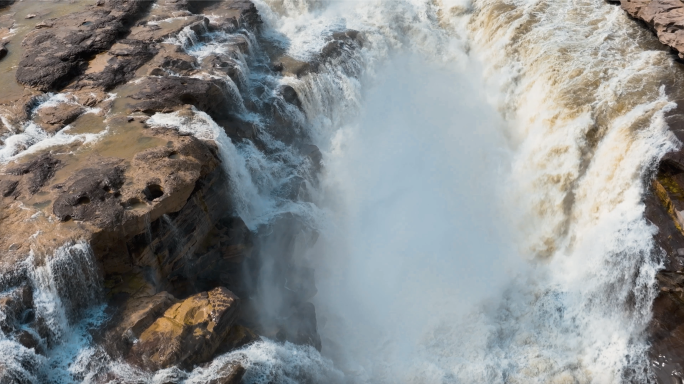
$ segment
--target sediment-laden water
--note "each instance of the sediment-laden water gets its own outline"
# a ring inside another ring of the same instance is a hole
[[[299,216],[318,240],[301,239],[296,258],[316,268],[316,305],[322,350],[264,339],[187,373],[174,368],[148,374],[102,356],[82,328],[102,320],[103,310],[96,292],[86,298],[65,285],[61,260],[71,257],[85,281],[91,279],[87,244],[68,245],[52,263],[31,272],[38,289],[34,299],[54,324],[48,326],[58,346],[46,357],[32,355],[9,340],[0,340],[3,362],[37,378],[64,382],[93,380],[105,368],[137,382],[208,382],[225,361],[239,361],[246,368],[245,383],[642,383],[651,380],[645,335],[660,257],[651,237],[656,229],[644,219],[643,193],[657,160],[679,144],[666,129],[665,114],[676,106],[678,78],[671,58],[642,27],[627,18],[622,10],[601,0],[517,1],[353,1],[257,0],[257,7],[264,20],[261,40],[285,48],[290,56],[304,60],[321,50],[332,33],[352,29],[363,33],[363,48],[345,51],[318,71],[301,77],[272,78],[259,71],[261,43],[250,35],[250,55],[235,59],[242,64],[240,82],[227,81],[239,115],[259,127],[260,116],[247,107],[284,83],[296,89],[304,111],[283,104],[284,111],[324,154],[321,175],[311,175],[302,156],[264,131],[258,132],[267,152],[245,141],[234,144],[206,113],[189,122],[176,113],[156,114],[147,123],[217,141],[221,160],[234,185],[230,193],[243,220],[252,230],[285,212]],[[212,34],[202,43],[189,31],[175,41],[196,57],[221,49],[231,34]],[[296,199],[284,198],[281,190],[296,176],[307,181],[307,196]],[[91,312],[71,314],[68,302],[90,299]],[[14,140],[50,145],[28,129]],[[18,155],[7,143],[0,151],[0,159]],[[68,133],[45,140],[70,140]]]

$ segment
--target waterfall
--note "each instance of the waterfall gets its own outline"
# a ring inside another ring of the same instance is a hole
[[[133,382],[210,382],[229,364],[242,364],[246,383],[642,383],[652,381],[645,330],[649,321],[662,254],[652,240],[657,229],[644,218],[643,196],[659,158],[681,145],[669,132],[664,116],[674,108],[682,80],[668,53],[618,8],[602,0],[471,0],[334,2],[325,0],[254,0],[265,24],[257,37],[246,31],[197,33],[189,28],[170,40],[198,59],[217,53],[237,71],[221,78],[235,107],[234,118],[249,128],[255,139],[233,140],[208,114],[198,110],[155,114],[146,121],[147,126],[170,128],[216,144],[223,169],[231,183],[227,196],[248,228],[262,236],[261,251],[278,256],[291,252],[295,262],[315,267],[318,292],[314,298],[323,349],[264,339],[185,372],[176,367],[148,373],[109,357],[93,343],[89,330],[105,321],[100,282],[89,245],[69,242],[47,257],[30,256],[27,261],[36,318],[45,324],[44,356],[22,346],[4,332],[0,339],[0,365],[22,382],[96,382],[103,371]],[[298,76],[275,75],[258,42],[262,38],[302,62],[317,58],[335,32],[360,31],[360,46],[340,48],[339,55],[320,61],[316,71]],[[0,147],[0,163],[55,143],[96,140],[105,135],[51,135],[30,124]],[[304,228],[286,251],[271,226],[288,215],[297,217]],[[280,270],[269,264],[257,289],[276,315],[280,299],[268,285]],[[320,147],[323,160],[320,175],[300,144]],[[295,90],[302,108],[286,102],[279,90],[286,86]],[[226,43],[244,39],[247,52],[226,49]],[[304,142],[286,143],[282,129]],[[285,124],[272,124],[273,115],[284,116]],[[293,194],[293,186],[306,192]]]
[[[296,1],[256,2],[273,35],[287,41],[292,57],[306,57],[321,48],[330,32],[345,27],[364,31],[366,42],[361,52],[353,52],[316,74],[288,81],[299,93],[314,141],[323,150],[326,167],[319,205],[328,213],[322,239],[304,256],[317,266],[319,291],[316,300],[324,343],[323,352],[350,382],[644,382],[650,379],[643,331],[648,321],[660,255],[651,238],[656,229],[644,219],[641,197],[658,158],[679,144],[668,132],[663,115],[675,106],[660,84],[676,81],[676,71],[665,51],[651,48],[653,38],[628,19],[621,10],[602,1],[569,2],[475,1],[471,3],[371,2],[357,4]]]
[[[36,341],[37,346],[33,348],[25,347],[4,332],[0,340],[0,349],[3,353],[0,362],[9,373],[9,377],[20,383],[30,383],[47,381],[56,382],[71,382],[75,367],[70,363],[92,343],[91,330],[102,324],[106,317],[103,311],[104,307],[101,303],[103,291],[101,280],[90,246],[84,242],[69,242],[56,249],[52,255],[37,255],[32,252],[24,262],[28,271],[32,305],[23,312],[14,322],[11,327],[16,329],[19,334],[28,332]]]

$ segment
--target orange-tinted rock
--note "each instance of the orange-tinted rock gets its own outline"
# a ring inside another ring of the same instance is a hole
[[[155,370],[177,365],[186,367],[208,361],[214,354],[228,334],[238,314],[239,298],[222,286],[208,292],[202,292],[172,306],[159,318],[141,334],[138,342],[133,345],[129,357],[133,361],[145,368]]]
[[[157,318],[163,315],[168,308],[177,302],[173,296],[166,292],[162,292],[152,296],[138,297],[134,297],[128,300],[121,316],[121,320],[116,329],[116,333],[120,338],[130,342],[133,342],[138,339],[145,329],[152,325]]]

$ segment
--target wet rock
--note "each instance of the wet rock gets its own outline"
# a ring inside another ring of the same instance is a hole
[[[219,75],[227,75],[237,84],[241,84],[242,81],[239,76],[240,69],[235,58],[228,54],[219,55],[213,54],[206,57],[201,64],[201,68],[211,73]]]
[[[205,362],[211,358],[229,332],[238,314],[239,298],[222,286],[208,292],[203,292],[192,296],[185,300],[170,307],[166,312],[141,334],[138,342],[132,346],[129,359],[142,366],[154,370],[177,365],[186,367]]]
[[[170,112],[177,110],[186,105],[192,105],[216,118],[227,117],[232,107],[226,96],[227,92],[220,80],[204,80],[195,78],[181,77],[147,77],[142,80],[139,85],[142,90],[129,97],[135,101],[131,105],[134,111],[140,111],[150,114],[156,112]]]
[[[53,213],[62,221],[68,221],[72,219],[82,221],[91,221],[100,226],[111,226],[120,223],[123,217],[124,209],[120,202],[121,190],[125,180],[124,174],[125,168],[118,159],[102,159],[89,167],[81,170],[67,181],[65,185],[60,188],[63,192],[55,201],[53,207]]]
[[[287,318],[276,336],[281,341],[288,341],[295,344],[306,345],[310,345],[320,351],[321,349],[321,341],[317,329],[316,314],[314,305],[307,302],[293,309],[293,311]]]
[[[167,309],[178,301],[173,296],[166,292],[161,292],[157,294],[149,296],[134,296],[127,299],[120,312],[113,320],[106,337],[107,341],[105,347],[109,350],[110,354],[117,355],[121,354],[125,355],[133,344],[139,339],[141,334],[157,320]]]
[[[30,120],[32,111],[45,99],[43,93],[37,91],[25,90],[21,96],[17,97],[10,97],[6,99],[2,99],[2,95],[0,92],[0,113],[2,115],[7,126],[5,128],[14,132],[20,132],[23,128],[24,123],[28,120]]]
[[[16,1],[14,0],[0,0],[0,9],[7,7],[8,7],[14,3]]]
[[[1,60],[5,57],[6,57],[8,53],[8,48],[7,50],[6,44],[0,43],[0,60]]]
[[[78,118],[86,110],[82,106],[74,104],[62,103],[58,105],[41,108],[36,111],[36,116],[34,120],[41,128],[50,133],[55,133]]]
[[[210,18],[210,27],[215,30],[222,30],[228,32],[234,32],[241,28],[255,29],[259,27],[262,22],[261,18],[254,4],[248,0],[236,0],[232,1],[222,1],[210,3],[202,9],[202,12]]]
[[[17,187],[19,183],[19,180],[0,180],[0,196],[5,197],[11,196],[15,192]]]
[[[284,85],[280,87],[279,91],[285,101],[298,107],[299,108],[301,108],[301,102],[294,88],[288,85]]]
[[[338,58],[347,52],[349,53],[362,47],[364,43],[363,35],[359,32],[354,30],[349,30],[333,33],[328,39],[328,41],[318,54],[314,55],[310,60],[306,61],[299,60],[286,55],[275,56],[272,61],[272,66],[284,74],[298,77],[302,77],[311,72],[317,72],[320,66],[333,60]]]
[[[217,355],[221,354],[243,347],[259,340],[260,340],[260,337],[250,329],[240,324],[234,324],[231,328],[224,340],[216,352]]]
[[[234,363],[230,363],[221,368],[217,373],[218,378],[212,379],[207,384],[237,384],[241,383],[246,370],[241,364]]]
[[[148,43],[130,39],[124,39],[114,44],[108,52],[102,54],[91,61],[90,66],[76,84],[70,87],[70,89],[80,89],[86,87],[98,88],[106,91],[133,78],[137,69],[151,59],[154,55],[155,51]]]
[[[16,177],[7,179],[0,175],[0,181],[4,186],[4,190],[0,190],[3,196],[20,194],[25,191],[32,195],[38,192],[55,174],[55,173],[62,165],[61,161],[56,159],[49,153],[45,153],[34,159],[22,164],[16,165],[7,169],[6,173]],[[18,187],[21,182],[21,188]]]
[[[142,150],[138,153],[125,165],[122,160],[113,158],[94,158],[89,161],[84,169],[79,170],[64,183],[54,187],[58,195],[53,205],[53,213],[62,221],[74,220],[94,223],[97,227],[108,230],[101,236],[108,236],[108,240],[97,238],[107,244],[112,241],[120,241],[122,236],[132,236],[139,233],[143,233],[150,220],[155,220],[165,213],[176,212],[182,208],[193,191],[198,180],[216,168],[218,161],[215,154],[203,143],[191,136],[180,136],[176,131],[160,128],[153,128],[146,131],[149,136],[148,140],[155,138],[167,144]]]
[[[193,15],[180,19],[176,19],[171,22],[158,22],[154,24],[147,24],[133,27],[128,37],[131,40],[135,40],[148,43],[159,42],[169,37],[178,35],[184,28],[188,28],[198,35],[207,30],[209,20],[200,15]]]
[[[84,86],[101,88],[108,90],[119,84],[130,80],[136,76],[136,70],[158,55],[159,51],[158,43],[165,39],[178,34],[185,28],[195,31],[199,34],[207,29],[208,20],[201,16],[190,16],[185,18],[175,19],[171,22],[164,21],[152,24],[146,23],[132,27],[127,38],[117,41],[107,52],[103,53],[90,62],[88,68],[85,73],[73,87],[77,89]],[[155,59],[156,62],[163,61],[162,57]],[[155,72],[154,75],[163,75],[163,72]],[[168,56],[168,50],[161,54]]]
[[[190,74],[195,70],[196,62],[195,58],[187,54],[180,46],[173,44],[160,44],[160,47],[159,51],[150,64],[151,67],[156,70],[161,69],[161,71],[149,74],[161,76],[166,75],[165,69],[177,74],[185,76]]]
[[[219,285],[225,286],[234,292],[242,292],[240,274],[242,270],[241,261],[252,256],[252,234],[240,218],[230,217],[233,210],[231,201],[226,199],[225,192],[230,187],[229,182],[221,169],[216,169],[199,182],[190,198],[178,213],[168,214],[150,223],[145,231],[135,236],[127,242],[128,257],[132,260],[136,267],[143,268],[151,272],[149,279],[159,290],[167,290],[180,297],[211,289]],[[121,270],[121,266],[113,266],[105,268]]]
[[[0,329],[7,334],[18,328],[20,324],[25,323],[24,314],[33,307],[32,289],[28,284],[24,284],[11,290],[0,297],[0,313],[3,313],[0,317]]]
[[[23,346],[28,349],[33,349],[39,353],[43,352],[41,347],[39,338],[32,333],[26,330],[21,330],[16,336],[17,342]]]
[[[684,276],[676,271],[684,269],[684,235],[681,218],[682,203],[684,199],[681,176],[684,169],[681,162],[682,154],[679,150],[665,156],[659,166],[659,170],[656,176],[651,182],[651,190],[644,197],[646,208],[645,217],[659,229],[654,238],[660,249],[665,252],[664,269],[659,271],[656,276],[659,293],[653,304],[653,316],[648,329],[649,340],[651,344],[650,356],[655,360],[662,358],[666,360],[662,364],[654,365],[653,370],[659,381],[665,383],[670,380],[673,371],[681,370],[684,359],[684,305],[684,298],[682,294],[684,286]]]
[[[131,24],[152,2],[127,0],[106,0],[99,6],[92,6],[84,11],[66,15],[59,18],[46,20],[36,26],[36,29],[28,34],[22,43],[24,51],[16,73],[17,81],[22,84],[43,91],[59,89],[84,70],[90,57],[106,50],[124,33],[129,29]]]
[[[621,7],[629,13],[634,18],[644,21],[656,34],[661,42],[679,52],[679,57],[684,59],[684,4],[677,0],[620,0]]]

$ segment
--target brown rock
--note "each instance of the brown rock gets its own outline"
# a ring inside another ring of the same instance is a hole
[[[246,28],[257,29],[262,22],[255,5],[250,0],[234,0],[232,1],[221,1],[212,3],[206,2],[207,6],[203,7],[202,12],[206,15],[210,17],[211,22],[210,27],[214,29],[222,30],[228,32],[233,32],[240,28]]]
[[[164,21],[153,24],[148,24],[136,26],[131,29],[128,39],[136,40],[149,43],[161,41],[169,37],[176,35],[187,27],[194,31],[198,35],[204,32],[209,24],[209,20],[200,15],[186,16],[188,17],[173,20],[172,22]],[[112,49],[116,47],[115,45]]]
[[[187,54],[180,46],[173,44],[160,44],[160,48],[158,54],[152,59],[150,66],[156,69],[170,70],[171,71],[184,76],[190,74],[194,71],[196,63],[195,58]],[[164,75],[165,71],[160,71],[158,75]]]
[[[187,367],[208,361],[214,354],[228,333],[238,314],[239,298],[222,286],[211,291],[196,294],[181,302],[174,305],[141,334],[139,341],[132,347],[129,358],[136,363],[148,369],[156,370],[176,365]]]
[[[44,91],[58,89],[64,85],[81,71],[88,57],[108,49],[129,27],[128,23],[141,15],[152,2],[127,0],[105,0],[101,6],[91,6],[87,10],[48,20],[37,25],[35,30],[29,33],[22,43],[24,53],[17,69],[16,76],[18,83]]]
[[[104,159],[92,164],[90,168],[83,169],[69,179],[65,186],[58,186],[64,192],[54,201],[53,212],[61,221],[67,221],[72,219],[82,221],[91,221],[100,226],[112,226],[122,222],[124,209],[120,201],[122,187],[125,180],[124,174],[125,168],[118,159]]]
[[[169,307],[177,302],[173,296],[166,292],[162,292],[152,296],[138,297],[132,298],[128,301],[124,310],[121,316],[122,320],[116,329],[117,336],[131,343],[138,339],[144,330],[148,328],[158,317],[162,316]]]
[[[34,121],[42,128],[49,133],[55,133],[78,118],[85,110],[81,105],[62,103],[58,105],[41,108],[36,111],[36,116]]]
[[[684,4],[678,0],[620,0],[621,7],[624,9],[633,17],[641,20],[648,24],[655,32],[661,42],[679,52],[681,58],[684,51]]]
[[[215,117],[219,118],[228,116],[232,106],[226,97],[227,93],[222,82],[218,80],[206,80],[184,77],[147,77],[142,80],[139,85],[142,90],[129,97],[134,100],[131,107],[136,111],[141,111],[146,113],[163,112],[171,112],[187,105],[193,105],[197,108]]]
[[[260,337],[250,329],[242,325],[237,324],[232,326],[224,341],[222,343],[216,353],[217,355],[225,353],[235,349],[237,349],[250,344],[261,339]]]
[[[207,384],[238,384],[242,382],[243,377],[246,372],[245,368],[240,364],[231,363],[223,367],[217,372],[216,376],[220,376],[218,378],[212,379]]]
[[[62,165],[61,161],[56,159],[49,153],[45,153],[27,162],[16,165],[7,169],[6,173],[12,176],[0,176],[0,182],[2,186],[0,192],[4,197],[26,191],[31,195],[37,193],[55,174],[55,173]],[[20,182],[22,185],[18,188]]]

